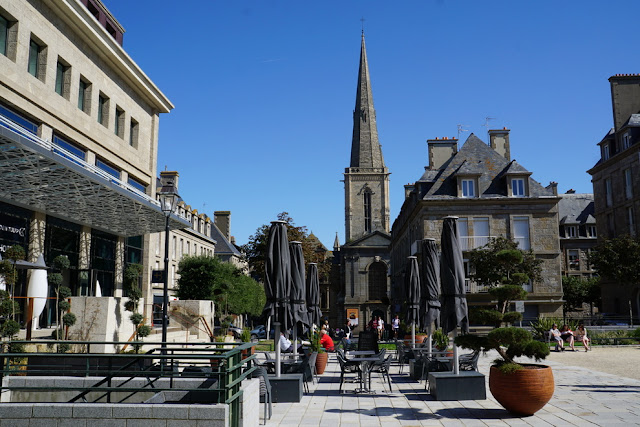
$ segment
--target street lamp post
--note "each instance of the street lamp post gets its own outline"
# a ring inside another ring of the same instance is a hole
[[[167,314],[169,300],[168,295],[169,269],[169,244],[170,218],[171,214],[176,208],[179,197],[173,180],[167,180],[163,185],[161,189],[158,193],[162,211],[165,215],[166,220],[165,225],[165,239],[164,262],[163,304],[162,311],[162,353],[166,356],[167,329],[168,327],[168,312]]]

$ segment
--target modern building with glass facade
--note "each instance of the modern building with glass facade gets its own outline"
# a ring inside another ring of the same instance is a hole
[[[123,271],[128,263],[142,263],[145,267],[141,282],[150,284],[152,234],[165,230],[165,218],[156,199],[156,189],[159,115],[170,111],[174,106],[122,48],[124,30],[99,0],[0,0],[0,183],[0,254],[9,246],[17,244],[25,248],[29,262],[43,254],[48,266],[57,255],[67,255],[72,267],[63,274],[74,295],[96,295],[98,285],[103,296],[123,296],[122,283]],[[190,227],[192,223],[172,214],[170,221],[170,229]],[[22,272],[16,296],[26,296],[26,272]],[[40,320],[41,326],[55,322],[53,310],[46,310]]]

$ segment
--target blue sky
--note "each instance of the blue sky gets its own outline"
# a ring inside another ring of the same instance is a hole
[[[640,11],[640,1],[523,2],[517,1],[308,1],[136,0],[102,0],[126,30],[123,47],[176,106],[172,112],[161,116],[158,167],[180,172],[180,194],[191,206],[212,216],[215,209],[232,211],[232,233],[240,245],[261,225],[274,220],[279,212],[288,211],[298,225],[306,225],[331,250],[336,231],[344,243],[344,193],[341,175],[349,164],[362,22],[363,18],[380,142],[391,177],[391,218],[395,220],[404,199],[403,186],[419,178],[428,162],[426,139],[457,136],[459,123],[469,131],[461,133],[461,144],[472,132],[487,142],[486,117],[491,117],[489,128],[511,128],[511,155],[543,185],[556,180],[559,191],[593,192],[588,170],[599,159],[597,144],[612,125],[609,77],[617,73],[640,73],[633,19]]]

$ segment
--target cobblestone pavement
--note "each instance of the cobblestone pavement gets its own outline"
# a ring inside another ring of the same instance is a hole
[[[473,426],[477,425],[506,426],[532,426],[640,425],[640,380],[598,371],[598,367],[606,366],[608,360],[619,360],[620,352],[615,348],[598,350],[598,356],[592,359],[597,366],[593,368],[571,365],[572,360],[580,360],[583,365],[589,365],[587,357],[592,353],[576,355],[565,352],[557,357],[553,356],[544,362],[552,367],[556,386],[552,400],[533,416],[520,418],[507,412],[491,396],[488,386],[489,364],[497,355],[490,353],[480,358],[479,371],[487,376],[487,399],[476,401],[456,401],[446,402],[436,401],[424,391],[424,383],[409,379],[406,366],[402,375],[396,366],[392,366],[392,382],[393,390],[390,394],[376,373],[372,378],[373,394],[355,394],[351,392],[357,385],[349,383],[342,386],[346,393],[339,394],[339,365],[333,355],[318,384],[310,384],[310,393],[304,396],[300,403],[274,403],[272,419],[266,422],[271,426],[363,426],[367,427],[384,426]],[[635,352],[627,364],[627,371],[640,371],[640,365],[633,362],[640,354],[640,348],[634,346]]]

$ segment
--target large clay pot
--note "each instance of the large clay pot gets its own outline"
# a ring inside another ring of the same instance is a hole
[[[328,353],[324,352],[320,353],[318,353],[316,360],[316,373],[319,375],[324,373],[328,360]]]
[[[523,364],[524,368],[508,374],[504,374],[497,368],[492,366],[490,369],[489,386],[491,392],[494,397],[505,409],[514,414],[522,416],[530,416],[543,407],[551,398],[554,392],[555,385],[551,367],[545,365]]]
[[[422,344],[424,340],[429,335],[425,334],[416,334],[415,337],[415,344]],[[404,336],[404,343],[407,345],[411,345],[411,335],[409,334]]]

